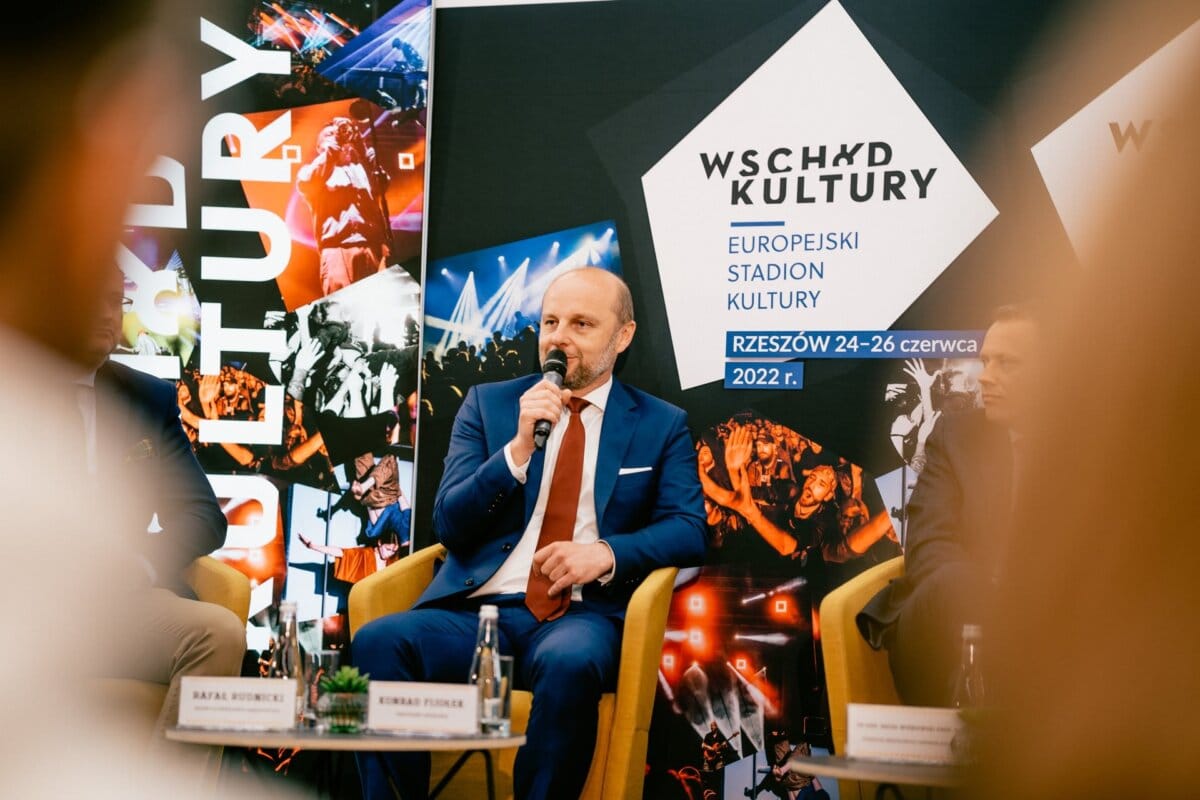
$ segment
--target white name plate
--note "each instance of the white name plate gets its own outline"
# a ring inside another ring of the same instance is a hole
[[[213,728],[247,730],[281,730],[296,727],[297,700],[296,681],[288,679],[183,676],[181,680],[181,695],[178,723],[180,727]]]
[[[881,761],[948,764],[955,762],[950,743],[964,726],[956,709],[850,703],[847,710],[847,735],[846,756]]]
[[[368,716],[367,725],[370,730],[385,732],[440,734],[479,735],[480,731],[478,716],[478,690],[474,685],[412,682],[373,681],[369,685]]]

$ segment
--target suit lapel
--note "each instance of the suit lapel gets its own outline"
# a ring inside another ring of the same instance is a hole
[[[633,397],[619,382],[614,379],[603,421],[595,474],[594,491],[597,521],[600,522],[612,494],[622,461],[630,443],[638,418],[636,412],[637,405]]]
[[[148,437],[150,431],[145,424],[146,420],[143,402],[127,378],[111,367],[108,361],[97,370],[95,385],[97,463],[102,467],[120,466],[130,461],[137,461],[154,454],[154,444]]]
[[[541,485],[544,461],[544,450],[535,450],[530,460],[524,485],[525,505],[525,520],[527,523],[532,516]]]
[[[544,451],[535,449],[531,457],[524,486],[524,518],[527,524],[532,516],[541,484],[544,462]],[[519,400],[521,395],[535,384],[541,376],[534,376],[531,381],[519,385],[511,417],[511,430],[505,432],[503,439],[506,444],[514,437],[518,429],[519,419]]]
[[[1014,489],[1013,482],[1013,461],[1011,443],[1007,429],[989,424],[981,449],[984,457],[981,461],[983,472],[979,477],[979,485],[983,487],[985,510],[981,523],[985,532],[985,545],[993,565],[1003,558],[1013,518]]]
[[[109,366],[107,361],[97,371],[95,379],[95,411],[97,464],[110,464],[115,460],[113,454],[118,451],[127,433],[118,429],[117,422],[120,417],[115,412],[120,394],[124,389],[119,378]]]

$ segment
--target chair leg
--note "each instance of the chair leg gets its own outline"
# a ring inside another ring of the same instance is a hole
[[[480,754],[484,762],[488,796],[489,800],[495,800],[495,790],[491,754],[487,749],[481,750],[470,750],[464,751],[442,777],[434,788],[430,791],[429,800],[435,800],[464,765],[469,758],[476,753]]]

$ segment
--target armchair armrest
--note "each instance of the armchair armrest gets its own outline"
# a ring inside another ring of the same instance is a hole
[[[644,777],[643,769],[667,619],[678,569],[665,566],[650,573],[633,594],[627,607],[624,625],[612,732],[603,785],[603,797],[641,797]]]
[[[349,618],[351,638],[367,623],[380,617],[409,609],[432,580],[435,563],[445,559],[445,548],[441,545],[431,545],[407,556],[358,582],[352,587],[348,601]]]
[[[247,620],[250,606],[251,590],[249,579],[238,570],[210,556],[203,556],[192,562],[185,571],[184,576],[187,582],[199,600],[225,607],[237,616],[244,624]]]

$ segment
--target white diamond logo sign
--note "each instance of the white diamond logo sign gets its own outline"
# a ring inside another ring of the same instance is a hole
[[[644,175],[642,181],[682,389],[688,389],[723,377],[726,331],[885,330],[997,215],[996,209],[838,2],[830,2]]]
[[[1200,64],[1200,22],[1194,23],[1030,149],[1077,256],[1085,266],[1090,260],[1089,247],[1117,193],[1142,162],[1142,156],[1171,125],[1169,117],[1176,96]]]

